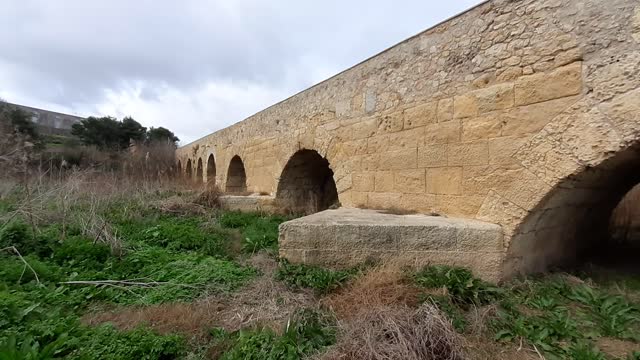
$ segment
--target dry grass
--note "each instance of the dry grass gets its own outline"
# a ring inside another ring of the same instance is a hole
[[[143,324],[152,328],[160,333],[165,334],[177,332],[190,335],[192,339],[199,340],[205,339],[208,334],[208,330],[219,323],[219,314],[224,305],[209,301],[198,301],[191,303],[179,303],[163,304],[144,307],[120,307],[105,311],[88,314],[83,318],[83,322],[90,325],[95,325],[107,322],[122,330],[131,330]]]
[[[285,323],[297,309],[317,306],[317,300],[311,292],[294,292],[282,283],[273,279],[278,262],[264,254],[258,254],[247,260],[247,263],[258,269],[263,274],[249,285],[231,294],[204,297],[191,303],[180,303],[164,304],[141,307],[121,307],[88,314],[83,318],[83,322],[93,325],[108,322],[120,329],[131,329],[144,324],[162,333],[180,332],[189,336],[196,341],[205,338],[212,327],[221,327],[228,331],[234,331],[244,328],[260,326],[269,327],[277,331],[282,329]]]
[[[457,334],[448,320],[436,307],[430,304],[424,304],[417,309],[406,306],[385,306],[372,308],[347,323],[341,324],[341,334],[339,342],[328,352],[319,358],[324,359],[336,359],[405,360],[431,359],[438,360],[454,360],[466,358],[463,352],[463,339]]]
[[[628,354],[632,353],[634,351],[640,351],[640,344],[635,343],[631,341],[628,341],[612,338],[603,337],[596,340],[596,344],[599,349],[603,352],[609,355],[613,358],[618,359],[622,359],[626,358]]]
[[[183,196],[171,196],[171,197],[164,199],[159,200],[151,205],[161,212],[165,213],[180,216],[199,215],[203,215],[207,212],[203,206],[190,201]]]
[[[194,201],[194,203],[202,206],[206,208],[215,209],[220,208],[219,198],[222,193],[220,189],[214,185],[213,186],[209,186],[202,192],[198,195]]]
[[[395,304],[399,305],[416,306],[419,301],[420,290],[408,280],[399,263],[391,261],[378,266],[370,270],[365,274],[357,278],[345,288],[337,293],[331,295],[323,300],[323,304],[333,310],[339,319],[348,319],[359,316],[360,313],[369,311],[372,308],[376,308]]]

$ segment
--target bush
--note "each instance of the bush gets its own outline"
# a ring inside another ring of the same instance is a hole
[[[38,248],[31,231],[27,225],[18,221],[14,221],[7,225],[0,233],[0,248],[14,246],[24,255],[33,252]]]

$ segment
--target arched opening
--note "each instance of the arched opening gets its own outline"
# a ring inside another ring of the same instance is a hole
[[[182,177],[183,176],[182,169],[182,164],[180,160],[178,160],[177,165],[177,171],[176,173],[178,177]]]
[[[215,160],[213,154],[210,154],[207,161],[207,185],[210,186],[215,186],[216,178],[215,180],[216,175],[216,171]]]
[[[640,148],[628,148],[594,167],[590,167],[578,174],[564,179],[531,211],[517,229],[511,241],[505,264],[505,275],[510,276],[519,273],[531,273],[551,270],[555,268],[570,269],[590,264],[627,271],[632,267],[640,266],[637,260],[640,254],[640,189],[637,185],[640,181]]]
[[[197,163],[196,180],[198,182],[203,182],[203,163],[202,158],[199,158]]]
[[[186,170],[186,174],[188,179],[191,180],[192,178],[193,173],[192,172],[192,163],[191,159],[188,159],[187,161]]]
[[[228,170],[226,185],[226,192],[239,194],[240,193],[245,193],[247,190],[247,181],[245,169],[243,162],[240,157],[237,155],[231,159]]]
[[[312,213],[328,209],[331,206],[338,203],[338,194],[333,174],[328,161],[317,152],[313,150],[304,149],[295,153],[289,160],[285,166],[279,180],[276,196],[279,205],[288,210],[297,213]]]

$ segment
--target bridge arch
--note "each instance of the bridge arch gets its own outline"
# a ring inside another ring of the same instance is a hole
[[[186,175],[189,180],[192,180],[193,173],[192,166],[192,160],[190,159],[187,160],[186,171]]]
[[[247,179],[245,167],[243,162],[240,156],[236,155],[232,157],[232,158],[229,164],[227,175],[225,188],[226,192],[231,193],[243,193],[247,191]]]
[[[198,158],[197,164],[196,179],[196,180],[198,183],[203,182],[203,163],[202,158]]]
[[[331,206],[338,203],[338,194],[333,171],[327,159],[320,155],[317,151],[308,149],[303,149],[296,152],[291,156],[283,169],[278,182],[276,197],[279,206],[296,213],[312,213],[328,209]]]
[[[602,261],[615,260],[618,266],[625,262],[630,264],[628,257],[632,255],[635,262],[640,254],[640,244],[616,233],[621,225],[625,231],[631,226],[640,225],[636,219],[634,225],[626,212],[617,206],[623,202],[626,194],[632,195],[637,192],[636,187],[640,181],[640,146],[633,146],[620,151],[593,166],[583,166],[581,170],[560,180],[524,218],[517,227],[508,247],[504,266],[504,273],[506,277],[521,273],[535,273],[557,268],[572,267],[587,262],[601,263]],[[640,209],[640,204],[636,203],[633,210]]]
[[[206,174],[207,184],[210,186],[215,186],[216,182],[216,166],[215,159],[213,154],[210,154],[207,159]]]

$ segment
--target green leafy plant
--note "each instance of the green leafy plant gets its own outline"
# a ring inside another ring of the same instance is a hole
[[[428,288],[446,288],[452,298],[453,302],[464,305],[474,304],[479,305],[487,304],[498,299],[503,290],[488,283],[474,277],[472,273],[467,269],[445,266],[430,266],[417,273],[414,277],[415,282],[419,285]]]
[[[220,359],[227,360],[256,360],[299,359],[335,342],[336,334],[332,318],[315,310],[303,309],[294,314],[284,330],[283,334],[279,336],[271,329],[243,330],[230,335],[233,342],[231,346]]]
[[[63,345],[67,338],[67,334],[63,334],[54,341],[43,346],[31,337],[27,337],[19,346],[16,340],[16,337],[12,335],[5,341],[0,344],[0,360],[43,360],[56,359]]]
[[[348,281],[354,275],[357,270],[332,270],[319,267],[302,264],[292,264],[285,260],[281,260],[280,265],[276,273],[276,279],[286,282],[289,286],[296,287],[311,288],[320,293],[327,293],[340,287]]]

